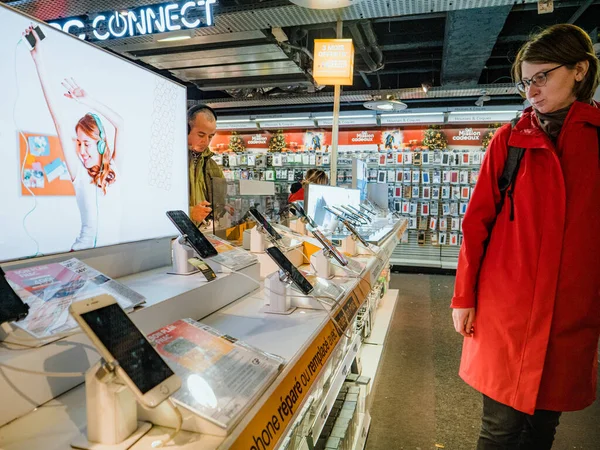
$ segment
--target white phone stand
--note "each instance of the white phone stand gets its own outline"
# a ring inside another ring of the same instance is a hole
[[[311,259],[311,263],[315,268],[317,277],[327,279],[333,278],[334,274],[334,267],[331,261],[331,256],[327,250],[322,249],[313,254],[310,259]]]
[[[87,435],[82,434],[72,442],[71,446],[76,449],[93,450],[126,450],[130,448],[150,430],[152,426],[149,422],[137,422],[137,403],[132,391],[120,381],[114,367],[102,359],[86,372],[85,380],[87,421]]]
[[[264,253],[266,244],[266,239],[265,234],[258,225],[251,229],[250,236],[250,253]]]
[[[266,277],[264,281],[265,291],[265,304],[263,310],[264,313],[287,315],[291,314],[297,308],[291,306],[291,299],[287,294],[289,283],[289,279],[286,275],[282,275],[281,271],[276,271]]]
[[[290,229],[295,232],[302,235],[307,235],[307,232],[306,225],[303,220],[299,219],[295,219],[295,220],[290,221]]]
[[[195,256],[195,252],[189,245],[187,242],[187,236],[183,235],[172,240],[171,244],[172,260],[172,271],[168,274],[183,275],[191,275],[200,271],[197,269],[187,261]]]
[[[341,249],[342,253],[344,253],[350,256],[356,256],[357,254],[357,248],[356,237],[351,234],[347,236],[341,241]]]

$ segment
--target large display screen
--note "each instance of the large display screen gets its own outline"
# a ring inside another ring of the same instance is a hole
[[[336,206],[349,205],[358,209],[360,206],[360,191],[357,189],[351,189],[320,185],[308,184],[308,198],[306,206],[306,213],[313,218],[314,222],[319,226],[327,228],[332,221],[335,220],[335,217],[323,207],[327,206]]]
[[[0,224],[0,261],[5,261],[169,236],[175,233],[164,211],[188,208],[186,121],[186,92],[184,87],[60,31],[0,5]]]
[[[366,162],[365,162],[356,158],[353,159],[352,174],[352,188],[360,190],[360,197],[361,201],[365,201],[367,198],[368,172],[368,168]]]

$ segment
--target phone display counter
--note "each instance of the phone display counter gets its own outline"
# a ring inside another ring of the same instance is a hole
[[[324,448],[325,440],[339,438],[340,448],[363,448],[370,421],[369,410],[369,391],[376,371],[398,292],[388,291],[389,273],[389,258],[408,224],[402,220],[394,223],[392,231],[375,250],[376,254],[364,254],[356,257],[365,267],[360,277],[348,276],[331,280],[347,287],[345,295],[329,310],[299,308],[290,315],[276,315],[263,313],[266,292],[263,285],[259,288],[244,276],[233,274],[218,274],[218,280],[210,283],[201,282],[199,274],[186,277],[168,276],[159,267],[144,274],[131,274],[118,280],[147,297],[147,305],[131,314],[132,319],[146,334],[178,319],[192,317],[224,334],[229,335],[261,350],[284,358],[286,362],[274,381],[226,436],[193,433],[185,429],[167,446],[174,449],[238,449],[247,450]],[[54,399],[29,413],[0,428],[0,439],[4,450],[67,450],[74,438],[85,430],[85,389],[78,378],[68,392],[55,392]],[[150,449],[155,440],[166,435],[176,423],[174,418],[172,424],[163,422],[152,430],[131,448],[135,450]],[[203,303],[226,297],[237,301],[228,301],[208,316],[203,316]],[[248,276],[258,279],[260,268],[256,265],[244,269]],[[21,386],[20,395],[25,395],[31,385],[40,379],[27,375],[30,386]],[[53,367],[52,371],[68,371],[65,360]],[[154,411],[148,410],[140,418],[151,421]],[[2,396],[11,386],[2,386]],[[42,362],[42,370],[51,370]],[[362,346],[365,341],[373,345]]]

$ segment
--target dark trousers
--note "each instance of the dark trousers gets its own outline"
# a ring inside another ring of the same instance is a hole
[[[529,415],[494,400],[484,395],[483,404],[482,426],[476,450],[546,450],[551,449],[561,413],[552,411],[536,410],[534,415]]]

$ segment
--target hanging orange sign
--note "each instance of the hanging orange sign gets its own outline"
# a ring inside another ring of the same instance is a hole
[[[354,57],[354,48],[352,39],[315,39],[314,44],[315,52],[314,56],[313,77],[318,84],[322,85],[353,85]]]

